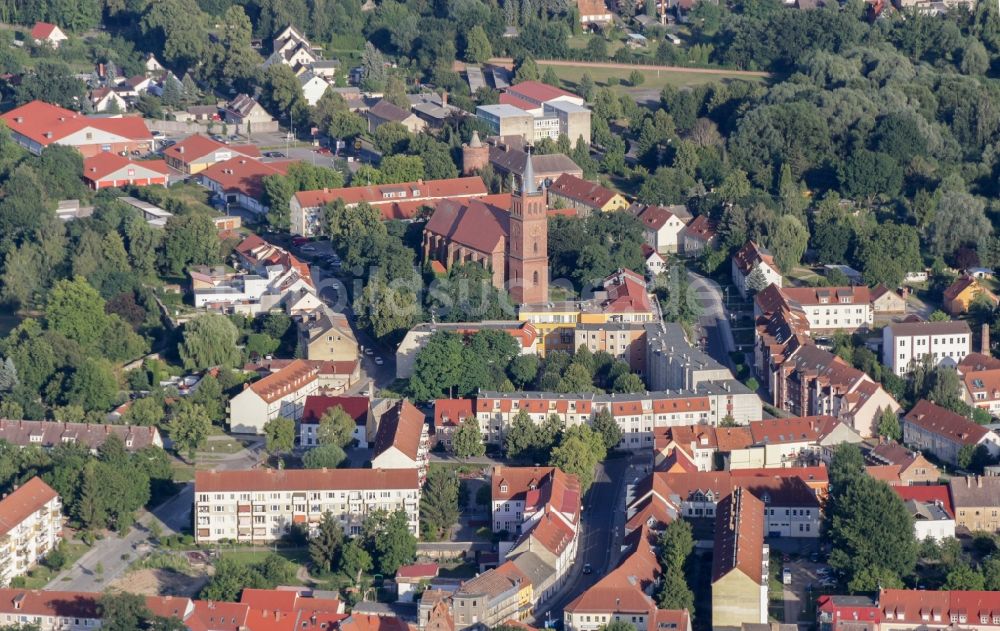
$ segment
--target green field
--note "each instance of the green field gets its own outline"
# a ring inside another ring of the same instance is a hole
[[[640,70],[646,80],[637,88],[647,90],[660,90],[667,86],[688,87],[717,82],[727,82],[736,79],[750,81],[763,81],[765,77],[747,76],[725,73],[689,72],[662,70]],[[617,78],[620,83],[612,88],[621,91],[627,91],[632,87],[621,83],[627,83],[631,71],[624,69],[601,67],[565,66],[552,66],[555,72],[562,82],[565,89],[572,91],[578,84],[585,73],[589,73],[597,86],[607,86],[609,78]],[[545,61],[537,62],[541,68],[546,66]]]

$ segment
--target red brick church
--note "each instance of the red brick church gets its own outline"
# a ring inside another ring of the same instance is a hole
[[[547,207],[545,194],[536,187],[529,158],[522,188],[510,195],[510,208],[506,209],[490,202],[496,200],[458,199],[440,201],[423,231],[423,249],[425,261],[436,261],[446,269],[455,263],[472,262],[481,264],[491,270],[494,287],[506,288],[515,304],[532,304],[548,302]]]

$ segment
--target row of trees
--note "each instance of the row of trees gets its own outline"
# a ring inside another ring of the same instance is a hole
[[[393,576],[398,568],[413,561],[416,556],[417,539],[409,530],[406,513],[400,510],[391,513],[380,509],[368,515],[362,525],[361,534],[349,539],[345,535],[342,525],[329,513],[324,514],[316,535],[309,540],[309,551],[312,567],[320,577],[339,574],[349,579],[353,585],[359,586],[363,575],[373,569],[384,576]]]

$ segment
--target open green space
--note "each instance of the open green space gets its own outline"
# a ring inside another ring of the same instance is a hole
[[[731,81],[735,79],[758,82],[765,81],[764,77],[742,75],[735,73],[690,72],[673,70],[640,70],[645,80],[638,88],[648,90],[662,89],[667,86],[682,87],[691,87],[710,83]],[[617,79],[620,83],[611,87],[618,91],[627,91],[633,87],[626,84],[631,70],[623,68],[597,67],[589,67],[582,65],[565,66],[553,64],[552,68],[563,83],[563,87],[571,91],[576,88],[585,73],[589,73],[597,86],[609,86],[608,79]],[[539,67],[548,67],[545,61],[538,61]]]

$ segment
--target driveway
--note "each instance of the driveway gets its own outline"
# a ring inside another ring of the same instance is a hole
[[[813,563],[805,559],[799,559],[785,562],[783,567],[792,571],[792,583],[784,586],[784,622],[793,624],[798,623],[800,616],[805,610],[808,600],[817,598],[821,590],[819,586],[821,580],[817,571],[823,564]]]

